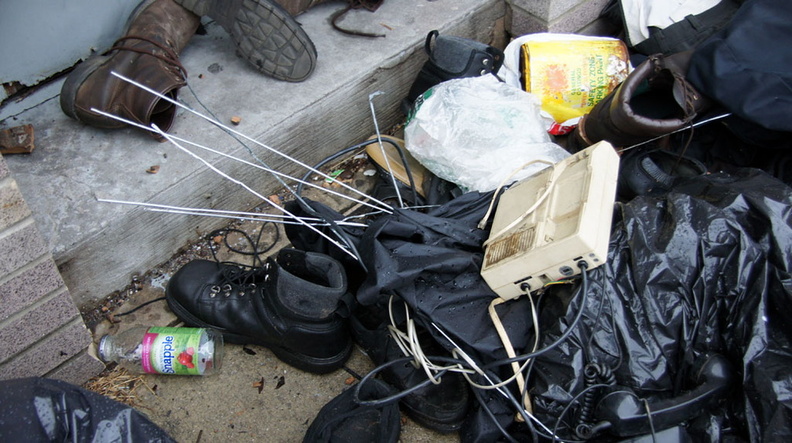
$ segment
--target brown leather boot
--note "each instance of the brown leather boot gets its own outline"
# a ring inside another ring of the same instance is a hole
[[[112,71],[138,82],[162,94],[175,99],[179,88],[186,85],[186,73],[177,56],[195,32],[200,22],[199,17],[170,0],[145,0],[129,17],[126,34],[105,54],[93,56],[77,66],[69,75],[62,87],[60,101],[62,110],[69,116],[84,123],[101,128],[122,128],[126,124],[90,110],[93,108],[148,126],[152,123],[167,131],[172,124],[175,113],[175,105],[112,75]]]
[[[602,100],[582,119],[570,138],[567,148],[572,151],[577,151],[605,139],[616,147],[626,147],[679,130],[690,124],[697,114],[709,107],[710,101],[697,91],[684,77],[692,52],[688,51],[665,57],[659,54],[651,56],[637,67],[618,87]]]
[[[293,16],[324,0],[174,0],[185,8],[200,16],[208,16],[219,24],[229,33],[237,47],[238,54],[264,74],[280,80],[299,82],[308,78],[315,68],[317,54],[314,44]]]

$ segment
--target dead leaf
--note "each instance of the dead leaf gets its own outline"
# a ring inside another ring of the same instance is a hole
[[[275,388],[276,390],[282,387],[285,383],[285,378],[284,376],[280,376],[277,381]]]
[[[263,390],[264,386],[264,379],[262,376],[261,379],[253,384],[252,386],[255,388],[257,388],[259,394],[261,394]]]
[[[355,378],[355,377],[350,376],[345,380],[345,384],[348,385],[350,385],[354,383],[356,379]]]
[[[154,174],[158,173],[160,169],[160,166],[158,165],[153,165],[148,169],[146,171],[147,173]]]
[[[242,350],[249,355],[257,355],[257,353],[253,350],[243,345]]]
[[[282,204],[281,203],[281,200],[279,196],[275,194],[274,194],[269,197],[269,200],[278,205]]]
[[[242,120],[241,117],[237,116],[234,116],[230,118],[231,122],[231,123],[235,125],[239,125],[240,124]]]

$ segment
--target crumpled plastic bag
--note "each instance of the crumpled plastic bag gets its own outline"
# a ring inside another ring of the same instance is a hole
[[[406,148],[418,161],[437,176],[455,184],[465,191],[487,192],[494,190],[505,180],[519,180],[532,175],[547,167],[547,162],[555,163],[569,156],[568,152],[551,140],[545,129],[547,124],[540,116],[540,103],[536,97],[520,89],[500,82],[493,75],[450,80],[436,85],[416,101],[415,110],[405,129]]]

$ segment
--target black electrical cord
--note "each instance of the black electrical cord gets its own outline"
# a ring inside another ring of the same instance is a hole
[[[407,176],[410,183],[410,188],[413,195],[413,201],[418,201],[418,197],[414,177],[403,149],[395,140],[389,137],[381,137],[382,141],[395,147],[401,158]],[[318,169],[336,159],[340,157],[372,144],[378,143],[378,139],[372,139],[346,148],[332,155],[327,157],[315,165],[313,169]],[[307,172],[303,177],[302,182],[298,183],[295,193],[301,196],[304,183],[309,179],[311,172]]]
[[[387,405],[397,401],[416,391],[425,387],[432,383],[432,379],[428,378],[420,383],[390,396],[374,400],[360,400],[359,393],[362,385],[372,378],[381,371],[391,366],[402,364],[414,361],[414,357],[404,357],[398,359],[389,361],[380,365],[372,370],[363,377],[355,388],[354,397],[355,402],[363,406],[378,407]],[[460,360],[447,357],[435,356],[427,357],[434,361],[439,361],[451,364],[460,364],[465,363]],[[441,370],[436,375],[440,377],[445,374],[448,370]]]
[[[357,261],[365,270],[365,266],[357,249],[347,234],[334,220],[324,217],[313,208],[302,198],[303,182],[308,181],[312,172],[309,171],[304,175],[302,180],[296,187],[294,194],[297,198],[298,203],[303,210],[311,215],[323,219],[329,225],[329,229],[346,245],[355,257]],[[365,144],[358,144],[341,150],[327,157],[315,165],[312,169],[317,170],[328,163],[342,156],[359,149],[365,146]]]
[[[276,225],[270,222],[264,222],[261,227],[255,240],[246,232],[235,228],[224,228],[212,231],[206,237],[209,244],[209,248],[215,261],[219,263],[214,239],[218,236],[222,236],[222,241],[226,248],[239,255],[252,256],[252,267],[260,267],[264,262],[261,256],[273,249],[279,240],[280,233]],[[232,233],[235,233],[241,236],[250,246],[250,251],[241,249],[230,244],[227,236]],[[267,225],[272,225],[274,228],[274,238],[263,250],[260,246],[261,238]]]
[[[572,398],[559,415],[554,426],[553,430],[553,434],[552,438],[554,442],[557,441],[561,441],[557,436],[557,432],[561,422],[563,418],[568,412],[572,405],[573,405],[584,395],[588,392],[594,389],[598,389],[604,387],[610,387],[610,385],[604,384],[596,384],[588,387],[583,390],[574,397]],[[604,429],[604,427],[599,427],[598,430]],[[566,440],[569,441],[580,441],[578,440]]]
[[[516,362],[522,362],[530,358],[540,356],[556,347],[566,340],[576,329],[577,324],[579,323],[585,310],[588,297],[588,285],[587,274],[588,264],[584,261],[580,261],[577,266],[581,269],[581,275],[582,283],[580,307],[574,319],[567,329],[560,337],[550,344],[539,350],[509,358],[499,360],[482,366],[487,369],[510,364]]]
[[[410,166],[405,153],[401,146],[393,140],[387,137],[382,137],[382,141],[386,142],[394,146],[399,154],[400,158],[405,169],[405,172],[409,181],[409,186],[413,195],[413,202],[418,202],[417,188],[414,179]],[[391,170],[388,172],[392,174]]]
[[[115,317],[119,317],[131,314],[146,306],[155,302],[161,301],[166,299],[166,297],[160,297],[148,301],[143,303],[140,305],[128,311],[122,313],[114,314],[112,315]]]
[[[298,183],[294,193],[298,198],[298,202],[301,208],[309,214],[321,218],[328,223],[330,230],[348,247],[359,263],[365,270],[365,266],[358,251],[346,232],[333,220],[325,218],[315,210],[302,198],[302,194],[304,182],[308,181],[312,173],[309,171],[303,176],[302,181]],[[312,167],[315,171],[320,168],[344,155],[346,155],[374,143],[378,143],[377,139],[372,139],[343,149],[325,158]],[[411,185],[414,201],[418,198],[412,173],[403,150],[396,141],[387,137],[382,137],[382,141],[391,144],[395,146],[401,157]]]

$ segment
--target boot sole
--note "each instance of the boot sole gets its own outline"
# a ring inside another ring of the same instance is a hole
[[[315,68],[317,53],[315,47],[310,38],[290,14],[278,5],[268,0],[234,0],[230,1],[204,0],[179,0],[179,4],[197,15],[210,17],[222,26],[231,36],[237,47],[239,56],[245,59],[261,72],[276,79],[293,82],[300,82],[308,78]]]
[[[180,319],[185,322],[188,326],[214,329],[221,332],[225,341],[234,344],[255,344],[269,349],[282,361],[298,369],[317,374],[323,374],[332,372],[342,367],[351,354],[353,345],[351,338],[347,343],[344,350],[337,354],[329,357],[321,358],[298,353],[283,347],[275,346],[270,343],[258,340],[252,337],[231,333],[224,329],[207,323],[197,318],[166,293],[166,300],[169,307],[176,315]]]

